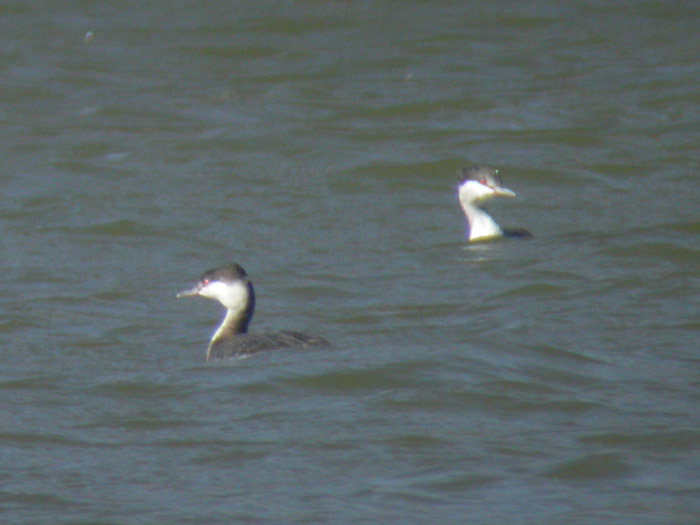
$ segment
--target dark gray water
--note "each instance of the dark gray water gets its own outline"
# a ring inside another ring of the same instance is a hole
[[[90,522],[240,522],[695,523],[700,512],[700,452],[699,261],[700,7],[694,2],[289,2],[13,2],[0,6],[0,188],[1,192],[0,369],[0,520],[5,523]],[[205,270],[232,260],[244,265],[257,287],[258,303],[252,329],[305,329],[333,340],[334,349],[275,352],[235,361],[204,363],[207,342],[222,312],[213,301],[174,299]],[[528,228],[535,239],[467,245],[455,191],[459,166],[477,162],[496,167],[519,198],[495,203],[490,210],[502,225]]]

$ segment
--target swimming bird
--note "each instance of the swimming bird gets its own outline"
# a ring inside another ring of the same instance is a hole
[[[199,296],[218,300],[226,309],[226,314],[221,324],[214,334],[207,350],[207,361],[253,354],[262,351],[290,347],[301,347],[330,345],[326,339],[303,332],[291,331],[284,331],[254,334],[248,334],[248,326],[253,316],[255,301],[254,288],[245,271],[240,265],[233,263],[210,270],[204,273],[194,287],[176,294],[178,298],[184,297]]]
[[[467,219],[469,228],[468,235],[468,241],[480,241],[503,237],[533,237],[529,231],[519,228],[502,229],[487,212],[485,208],[486,203],[491,199],[498,196],[509,197],[517,196],[513,191],[504,187],[496,169],[476,165],[471,167],[462,169],[458,191],[459,201]]]

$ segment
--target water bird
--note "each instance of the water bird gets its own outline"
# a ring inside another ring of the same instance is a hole
[[[326,339],[303,332],[293,331],[283,331],[254,334],[249,334],[248,329],[255,307],[255,295],[253,286],[245,271],[240,265],[234,263],[215,268],[205,272],[194,287],[177,294],[177,298],[197,296],[218,300],[226,309],[226,314],[221,324],[212,337],[206,355],[207,361],[248,355],[267,350],[281,349],[287,347],[305,347],[330,344]]]
[[[481,241],[504,237],[518,237],[522,238],[533,237],[529,231],[519,228],[502,229],[487,212],[485,208],[488,201],[497,196],[508,197],[516,197],[515,192],[504,187],[496,169],[476,165],[468,168],[462,168],[458,191],[459,201],[468,222],[468,242]]]

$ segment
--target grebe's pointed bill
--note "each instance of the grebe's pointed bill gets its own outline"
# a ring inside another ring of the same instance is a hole
[[[494,192],[496,196],[511,197],[516,197],[516,193],[513,191],[504,187],[498,186],[494,186],[490,188],[494,191]]]
[[[176,298],[190,297],[197,296],[199,295],[202,288],[201,282],[200,284],[199,282],[196,286],[190,289],[179,292],[176,296]]]

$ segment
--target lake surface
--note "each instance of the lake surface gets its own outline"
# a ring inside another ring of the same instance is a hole
[[[9,2],[0,7],[0,159],[2,279],[0,283],[0,461],[0,520],[4,523],[213,523],[252,522],[551,523],[696,523],[700,512],[700,185],[700,4],[693,2],[238,2]],[[334,348],[271,352],[244,359],[205,363],[206,346],[223,311],[214,301],[174,299],[207,269],[232,261],[243,264],[256,286],[258,303],[251,330],[302,329],[326,336]],[[535,238],[468,245],[456,196],[457,170],[474,162],[496,167],[517,198],[494,202],[489,210],[501,225],[528,228]]]

